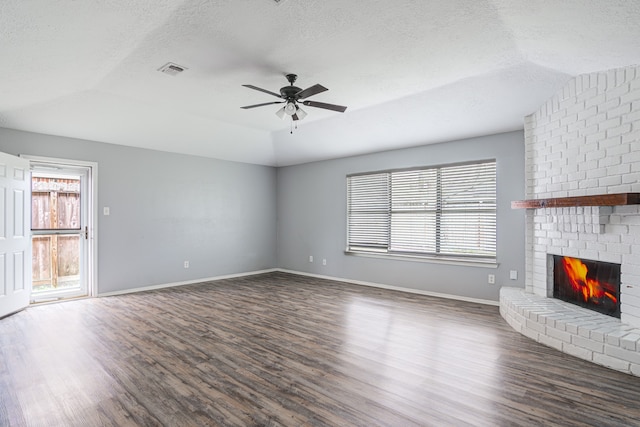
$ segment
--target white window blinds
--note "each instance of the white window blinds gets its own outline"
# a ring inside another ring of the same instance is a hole
[[[379,252],[402,255],[485,258],[496,260],[496,161],[484,161],[479,163],[354,175],[347,176],[348,212],[348,225],[347,250],[357,252]]]
[[[389,215],[390,193],[388,173],[375,174],[348,177],[349,233],[349,247],[355,250],[381,250],[385,251],[388,247],[389,224],[390,220]]]

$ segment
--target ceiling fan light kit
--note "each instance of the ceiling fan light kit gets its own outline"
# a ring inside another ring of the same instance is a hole
[[[303,100],[309,97],[328,90],[328,89],[319,84],[314,85],[305,89],[302,89],[293,85],[297,79],[297,74],[288,74],[285,76],[291,85],[282,87],[279,94],[256,86],[246,84],[242,86],[272,95],[283,100],[257,104],[241,107],[243,109],[249,109],[267,105],[280,104],[286,104],[276,112],[277,116],[282,119],[286,116],[290,116],[294,122],[302,119],[308,115],[298,104],[299,102],[306,106],[325,109],[340,112],[344,112],[347,107],[333,104]]]
[[[293,116],[296,112],[297,109],[295,104],[293,103],[295,102],[288,101],[284,108],[286,114],[290,116]]]
[[[298,106],[296,105],[296,114],[299,120],[300,120],[304,119],[307,115],[307,113]]]

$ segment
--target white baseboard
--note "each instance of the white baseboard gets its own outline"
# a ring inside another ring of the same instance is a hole
[[[359,285],[379,288],[417,294],[442,298],[450,299],[495,306],[499,306],[499,301],[486,300],[455,295],[439,293],[416,289],[363,281],[315,274],[278,268],[273,270],[277,271],[299,275],[342,282]]]
[[[466,297],[455,295],[439,293],[416,289],[371,282],[350,279],[309,273],[299,271],[276,268],[263,270],[197,279],[185,281],[161,284],[143,287],[133,288],[117,291],[103,293],[99,293],[97,297],[105,297],[147,291],[199,283],[241,277],[273,272],[281,272],[304,276],[330,280],[359,285],[398,291],[436,297],[450,299],[495,306],[499,306],[499,302],[489,300]]]
[[[161,284],[143,287],[133,288],[117,291],[103,293],[99,293],[97,297],[105,297],[140,292],[160,289],[179,286],[194,284],[211,281],[216,281],[226,279],[235,278],[279,271],[278,269],[266,269],[262,270],[242,273],[231,274],[227,275],[196,279],[185,281]]]

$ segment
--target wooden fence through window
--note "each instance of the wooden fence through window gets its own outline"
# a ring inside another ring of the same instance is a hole
[[[32,230],[79,230],[81,225],[80,196],[80,181],[75,179],[40,177],[32,177]],[[56,289],[62,285],[75,282],[79,274],[79,235],[62,235],[52,234],[34,234],[32,241],[32,278],[34,291]]]

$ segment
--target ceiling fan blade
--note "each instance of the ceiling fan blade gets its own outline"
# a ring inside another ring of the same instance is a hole
[[[252,105],[240,107],[240,108],[245,109],[249,109],[263,106],[275,104],[280,104],[286,102],[284,101],[273,101],[275,102],[270,102]]]
[[[301,92],[296,93],[296,99],[303,99],[328,90],[328,89],[323,86],[319,84],[310,87],[300,91]]]
[[[343,106],[325,103],[312,101],[305,101],[304,100],[303,105],[308,106],[336,111],[339,112],[343,112],[348,108],[345,106]]]
[[[281,95],[277,93],[264,89],[251,85],[245,85],[247,84],[243,85],[242,86],[259,91],[281,98]]]

